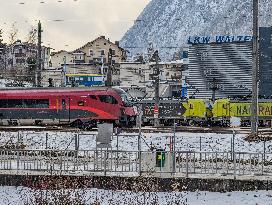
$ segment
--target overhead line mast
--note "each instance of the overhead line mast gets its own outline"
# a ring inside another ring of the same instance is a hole
[[[258,48],[259,32],[258,34],[259,29],[258,20],[259,0],[253,0],[253,51],[252,56],[253,54],[252,67],[252,97],[251,116],[251,133],[253,137],[258,136],[258,65]]]

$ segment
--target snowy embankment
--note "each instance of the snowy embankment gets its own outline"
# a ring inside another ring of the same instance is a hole
[[[134,205],[154,204],[165,205],[171,204],[198,205],[209,205],[213,204],[218,205],[230,205],[228,204],[237,205],[254,205],[258,204],[263,205],[267,205],[272,204],[272,191],[237,192],[226,193],[198,192],[168,192],[170,193],[162,192],[138,192],[138,193],[126,191],[115,191],[94,189],[70,190],[47,191],[45,190],[33,190],[28,188],[18,187],[0,187],[0,205],[14,204],[18,205],[33,204],[40,204],[36,201],[46,200],[47,201],[54,200],[55,204],[60,199],[64,197],[72,204],[76,204],[76,200],[82,204],[94,204],[94,202],[100,202],[101,205],[125,205],[129,204]]]
[[[264,141],[256,142],[249,142],[245,140],[246,135],[239,134],[234,137],[230,134],[200,133],[176,133],[175,141],[176,151],[192,151],[215,152],[228,152],[232,151],[232,145],[234,145],[235,152],[240,152],[263,153],[264,151],[267,153],[272,153],[272,141],[262,142]],[[58,149],[75,150],[75,137],[78,133],[64,132],[35,132],[26,131],[22,132],[0,132],[0,146],[11,144],[17,144],[18,142],[26,146],[25,149]],[[170,139],[173,135],[173,133],[142,133],[141,144],[141,151],[148,151],[152,147],[159,148],[170,149]],[[113,150],[134,151],[138,151],[138,134],[123,133],[118,136],[114,135],[111,144]],[[96,146],[96,132],[83,132],[79,134],[79,150],[95,150]]]
[[[19,83],[13,80],[5,79],[0,79],[0,88],[1,88],[11,87],[20,86]],[[28,82],[22,82],[23,87],[33,87],[33,84],[32,84]]]

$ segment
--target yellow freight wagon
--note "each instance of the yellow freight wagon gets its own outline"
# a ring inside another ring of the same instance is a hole
[[[229,123],[230,118],[233,117],[238,117],[242,119],[243,124],[250,124],[251,110],[251,102],[247,101],[233,101],[229,99],[220,99],[215,101],[213,108],[213,120],[216,122],[221,122],[221,124],[224,124]],[[272,117],[272,102],[263,100],[258,103],[258,111],[259,123],[264,125],[271,121]]]

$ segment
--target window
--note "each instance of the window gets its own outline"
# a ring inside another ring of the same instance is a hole
[[[114,49],[112,49],[112,55],[115,56],[116,54],[116,53]]]
[[[90,95],[90,99],[97,100],[96,96],[94,95]]]
[[[84,101],[78,101],[78,106],[84,106]]]
[[[92,49],[89,50],[89,55],[92,56],[93,56],[94,53]]]
[[[66,109],[66,103],[65,99],[62,99],[62,109]]]
[[[101,50],[101,56],[105,55],[105,51],[103,50]]]
[[[0,102],[0,108],[49,108],[49,100],[45,99],[1,99]]]
[[[107,95],[102,95],[100,96],[99,97],[100,101],[106,103],[114,104],[118,104],[118,102],[114,97]]]

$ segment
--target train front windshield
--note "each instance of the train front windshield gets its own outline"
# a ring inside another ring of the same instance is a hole
[[[121,98],[123,103],[124,103],[124,106],[131,106],[131,103],[127,94],[123,89],[119,88],[114,88],[118,94],[119,94]]]

